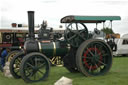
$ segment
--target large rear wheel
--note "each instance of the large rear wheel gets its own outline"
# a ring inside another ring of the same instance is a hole
[[[102,75],[108,72],[110,69],[112,65],[112,56],[113,58],[112,52],[110,48],[104,41],[98,39],[94,39],[92,40],[88,40],[82,43],[78,49],[76,56],[76,63],[79,70],[86,76],[95,76]]]

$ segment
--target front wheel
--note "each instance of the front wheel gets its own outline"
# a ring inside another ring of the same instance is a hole
[[[98,39],[94,39],[92,40],[88,40],[82,43],[78,49],[77,51],[76,58],[76,62],[77,66],[80,71],[81,72],[86,76],[95,76],[102,75],[108,72],[110,69],[112,65],[112,59],[113,57],[112,52],[110,48],[104,41]]]
[[[37,82],[43,80],[48,77],[48,76],[50,69],[50,64],[48,58],[44,55],[40,53],[36,52],[32,52],[34,53],[31,53],[25,56],[22,61],[20,67],[20,72],[22,79],[26,82]]]

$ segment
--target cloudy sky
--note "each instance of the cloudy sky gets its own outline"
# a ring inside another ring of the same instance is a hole
[[[0,28],[3,28],[10,27],[12,22],[20,23],[22,24],[26,24],[28,23],[27,12],[28,10],[32,10],[35,11],[35,24],[41,24],[43,20],[47,20],[48,21],[48,25],[49,27],[58,28],[60,24],[61,26],[60,19],[63,17],[67,15],[105,15],[114,15],[121,16],[121,21],[114,21],[113,24],[113,28],[114,32],[122,34],[127,33],[128,33],[128,1],[126,0],[0,0]],[[92,25],[88,27],[90,31],[91,30],[96,26],[94,24],[90,24]],[[99,28],[101,28],[101,25],[99,25]],[[109,25],[108,22],[106,26]]]

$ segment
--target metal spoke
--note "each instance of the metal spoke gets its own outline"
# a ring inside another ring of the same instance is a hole
[[[68,29],[69,31],[75,34],[76,34],[74,31],[69,28]]]
[[[99,60],[98,61],[98,62],[106,66],[106,64]]]
[[[30,58],[30,61],[33,66],[34,64],[34,60],[33,62],[32,58]]]
[[[91,72],[92,66],[92,64],[89,69],[89,72]]]
[[[78,32],[77,35],[84,40],[87,40],[83,37],[82,37]]]
[[[26,73],[27,78],[28,77],[31,77],[32,76],[32,72],[31,74],[28,70]],[[27,74],[28,74],[28,75],[27,76]],[[31,76],[30,76],[30,75],[31,75]]]
[[[68,28],[67,26],[67,29],[71,29],[71,30],[75,29],[72,25],[71,23]]]
[[[21,59],[18,58],[17,61],[17,63],[21,63]]]
[[[25,76],[29,77],[32,77],[33,75],[33,70],[32,72],[26,71],[30,74]]]
[[[71,30],[73,27],[71,23],[71,25]]]
[[[80,34],[86,30],[82,30],[78,33]]]
[[[88,63],[89,63],[89,60],[87,60],[83,62],[83,64]]]
[[[89,51],[92,56],[94,56],[94,55],[87,47],[88,52]]]
[[[67,40],[69,41],[76,37],[76,34],[74,35]]]
[[[17,58],[17,61],[21,62],[21,59]]]
[[[35,67],[29,63],[26,64],[33,68]]]
[[[96,68],[98,68],[97,64],[95,63]]]
[[[42,64],[38,67],[39,69],[45,66],[45,63]]]
[[[95,56],[97,54],[96,49],[96,44],[95,47]]]
[[[92,59],[92,57],[85,57],[88,59]]]
[[[88,62],[89,61],[85,61],[83,62],[84,64]]]
[[[80,29],[85,29],[80,26],[77,27]]]
[[[100,72],[102,69],[100,65],[100,67]]]
[[[15,73],[18,73],[19,71],[19,69],[17,69],[16,68]]]
[[[78,24],[76,22],[76,29],[78,32]]]
[[[36,80],[36,72],[34,75],[34,80]]]
[[[91,57],[85,56],[87,57],[83,56],[82,55],[83,60],[84,58],[91,59],[93,58]]]
[[[35,57],[35,65],[37,68],[37,57]]]
[[[37,77],[39,80],[40,76],[39,73],[37,71]]]
[[[44,74],[41,70],[37,70],[42,74]]]
[[[99,72],[98,69],[98,67],[96,63],[95,64],[97,72]]]

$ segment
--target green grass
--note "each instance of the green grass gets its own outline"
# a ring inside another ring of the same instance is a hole
[[[2,75],[4,74],[0,72],[0,85],[54,85],[54,84],[57,80],[63,76],[70,78],[73,80],[73,85],[128,85],[128,57],[117,57],[113,59],[113,65],[111,69],[107,74],[103,76],[91,77],[86,77],[84,76],[80,73],[71,73],[67,71],[64,67],[52,67],[51,70],[49,77],[45,80],[37,83],[26,83],[21,79],[7,78]]]

